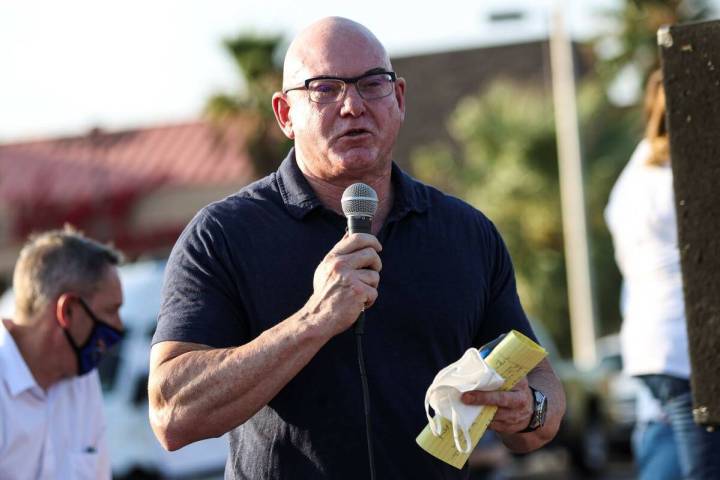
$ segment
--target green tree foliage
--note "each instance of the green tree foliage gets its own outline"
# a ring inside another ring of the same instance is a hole
[[[513,257],[521,298],[529,315],[542,321],[553,335],[564,353],[570,353],[570,339],[556,148],[551,92],[499,79],[486,89],[461,101],[448,120],[447,127],[456,145],[437,142],[417,147],[410,159],[413,170],[418,177],[466,200],[487,214],[499,228]],[[578,100],[593,283],[597,304],[600,334],[616,331],[620,325],[619,298],[620,276],[615,265],[611,240],[603,218],[603,211],[613,184],[642,135],[643,121],[639,107],[623,108],[613,106],[608,100],[605,92],[620,70],[630,64],[644,74],[657,66],[656,32],[659,25],[707,17],[709,11],[706,1],[681,1],[638,0],[626,2],[614,12],[617,28],[610,36],[596,40],[596,45],[614,43],[614,51],[597,60],[595,75],[587,75],[580,88]]]
[[[291,146],[291,142],[286,139],[276,124],[271,105],[272,94],[281,88],[282,76],[282,69],[277,59],[277,54],[282,42],[280,37],[260,37],[248,34],[241,34],[236,37],[227,39],[223,43],[225,49],[231,57],[242,81],[237,91],[230,93],[217,93],[206,102],[205,113],[214,123],[223,137],[244,139],[244,143],[252,158],[256,176],[261,177],[275,170]]]
[[[448,120],[448,129],[458,146],[434,142],[418,147],[410,159],[412,169],[418,177],[468,201],[483,211],[496,223],[507,243],[517,271],[518,285],[523,302],[530,315],[543,321],[558,342],[563,352],[569,353],[570,340],[555,136],[550,92],[508,81],[497,81],[493,86],[462,101]],[[628,0],[612,13],[616,27],[612,33],[594,41],[601,56],[595,65],[595,75],[589,75],[580,89],[579,104],[592,264],[601,334],[613,331],[619,327],[618,295],[620,278],[614,263],[612,246],[602,215],[612,185],[642,134],[642,119],[638,108],[623,109],[612,106],[604,93],[621,69],[631,65],[644,74],[657,66],[656,32],[659,25],[706,18],[709,12],[707,0]],[[224,135],[245,137],[254,162],[257,176],[262,176],[274,170],[291,144],[276,127],[270,101],[272,93],[280,88],[282,75],[277,53],[282,38],[241,34],[223,43],[237,68],[241,81],[237,92],[216,94],[207,101],[206,112]]]
[[[595,44],[608,46],[610,51],[597,65],[597,72],[604,83],[610,83],[621,69],[632,66],[644,75],[660,66],[657,51],[657,31],[661,26],[709,18],[712,13],[708,0],[626,0],[620,8],[607,13],[616,26],[615,30],[610,34],[597,39]]]
[[[500,79],[483,93],[466,98],[459,105],[448,121],[448,128],[455,141],[461,146],[461,155],[453,156],[451,146],[440,143],[420,147],[413,153],[411,163],[417,176],[461,197],[488,215],[499,228],[513,257],[520,295],[530,316],[541,320],[559,342],[562,352],[569,352],[569,330],[557,157],[552,105],[549,94]],[[590,206],[589,227],[593,241],[592,255],[596,262],[596,286],[616,301],[617,272],[612,265],[612,251],[602,218],[602,208],[620,163],[632,149],[632,139],[636,134],[613,110],[603,106],[602,96],[597,86],[589,84],[580,90],[580,114],[587,122],[602,123],[605,127],[584,142],[591,148],[588,172],[593,181],[589,183],[587,192]],[[604,323],[617,328],[617,308],[605,308],[604,302],[600,308]]]

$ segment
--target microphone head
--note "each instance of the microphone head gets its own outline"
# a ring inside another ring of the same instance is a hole
[[[373,188],[363,183],[355,183],[346,188],[342,196],[341,203],[343,212],[346,217],[363,216],[372,218],[374,216],[378,206],[378,198],[376,193]]]

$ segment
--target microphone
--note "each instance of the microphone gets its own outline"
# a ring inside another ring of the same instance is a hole
[[[373,188],[363,183],[355,183],[346,188],[342,195],[341,202],[343,212],[347,219],[347,227],[350,234],[357,233],[364,233],[371,234],[372,226],[372,221],[378,206],[378,198],[376,193]],[[364,332],[364,310],[360,315],[355,325],[355,333],[361,336]]]
[[[342,195],[341,202],[343,212],[347,219],[347,224],[349,233],[364,233],[371,234],[372,225],[372,221],[378,206],[378,198],[374,189],[367,185],[362,183],[355,183],[346,188]]]

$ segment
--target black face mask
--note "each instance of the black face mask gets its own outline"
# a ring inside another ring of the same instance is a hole
[[[78,366],[78,375],[85,375],[94,369],[100,362],[104,354],[114,345],[122,339],[124,332],[115,328],[98,318],[82,298],[78,298],[80,304],[94,323],[93,327],[87,340],[81,345],[77,345],[69,333],[67,329],[63,329],[66,336],[76,355]]]

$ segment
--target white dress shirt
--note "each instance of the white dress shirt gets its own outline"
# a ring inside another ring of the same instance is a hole
[[[605,214],[607,223],[612,234],[616,260],[624,279],[621,306],[623,321],[620,335],[625,372],[631,375],[654,374],[668,374],[683,378],[689,378],[690,370],[677,233],[672,172],[670,166],[650,166],[645,163],[650,151],[649,143],[643,140],[638,146],[613,188]]]
[[[104,438],[105,424],[102,408],[102,395],[96,370],[84,376],[63,380],[54,384],[46,391],[39,387],[11,336],[0,320],[0,480],[99,480],[111,478],[109,458]]]

